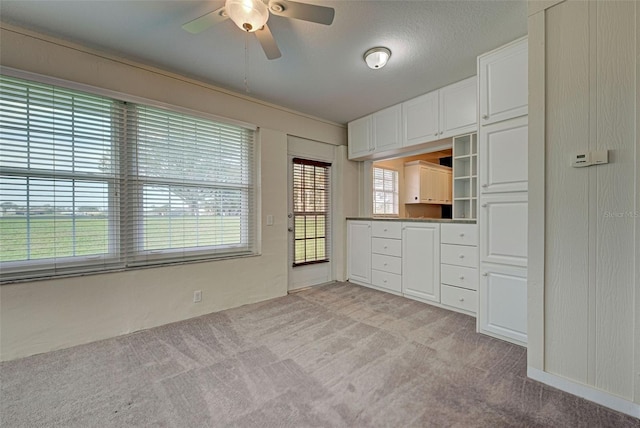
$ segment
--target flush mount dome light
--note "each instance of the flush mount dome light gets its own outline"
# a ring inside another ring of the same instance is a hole
[[[226,0],[225,7],[225,12],[232,21],[241,29],[248,32],[254,32],[262,28],[266,23],[269,17],[269,13],[267,5],[261,0]]]
[[[391,51],[387,48],[383,47],[376,47],[368,50],[364,55],[364,59],[370,69],[379,69],[385,66],[391,55]]]

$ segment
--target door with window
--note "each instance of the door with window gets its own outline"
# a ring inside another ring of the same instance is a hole
[[[333,154],[333,147],[325,144],[292,138],[289,142],[289,211],[288,216],[289,244],[289,291],[326,283],[332,281],[331,244],[331,159],[327,154]],[[299,150],[301,145],[321,145],[312,151]],[[316,151],[323,149],[327,152],[324,157]]]

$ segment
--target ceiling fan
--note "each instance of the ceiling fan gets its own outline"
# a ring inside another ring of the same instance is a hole
[[[335,12],[333,8],[297,2],[289,0],[226,0],[225,5],[183,25],[182,28],[190,33],[197,34],[217,23],[230,18],[241,30],[248,32],[254,32],[266,55],[269,60],[280,58],[281,53],[267,24],[270,14],[327,25],[331,25],[333,21]]]

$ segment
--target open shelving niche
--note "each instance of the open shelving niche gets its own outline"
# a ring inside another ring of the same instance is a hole
[[[470,219],[472,220],[477,218],[477,178],[478,164],[477,160],[478,146],[476,133],[453,137],[453,219]]]

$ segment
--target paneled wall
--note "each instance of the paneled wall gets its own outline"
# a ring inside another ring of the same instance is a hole
[[[530,342],[530,366],[571,381],[592,387],[631,402],[640,403],[640,246],[640,144],[639,140],[640,80],[639,43],[640,1],[608,1],[586,2],[577,0],[560,2],[530,17],[531,66],[530,71],[530,145],[530,183],[531,189],[530,236],[544,234],[530,242],[530,273],[529,320],[537,337]],[[570,156],[578,152],[609,149],[609,164],[580,168],[570,167]]]

